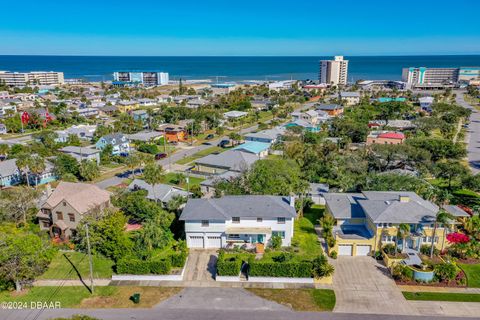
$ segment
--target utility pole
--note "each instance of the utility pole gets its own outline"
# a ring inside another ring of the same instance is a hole
[[[186,180],[187,184],[187,198],[189,198],[189,184],[190,178],[189,180],[190,176],[190,171],[187,171],[187,176]]]
[[[91,287],[91,294],[95,293],[94,292],[93,273],[93,266],[91,252],[89,234],[89,228],[88,223],[84,226],[86,226],[86,230],[87,246],[87,250],[89,258],[90,277]]]

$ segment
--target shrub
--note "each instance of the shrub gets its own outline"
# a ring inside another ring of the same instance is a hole
[[[148,144],[144,143],[138,146],[138,151],[151,154],[157,154],[159,151],[158,146],[154,144]]]
[[[275,249],[279,249],[281,247],[282,243],[282,238],[280,236],[276,235],[271,237],[271,247]]]
[[[447,235],[446,238],[449,243],[457,244],[458,243],[468,243],[470,240],[469,236],[465,234],[455,232]]]
[[[148,274],[150,271],[150,267],[148,262],[146,261],[134,258],[125,258],[120,260],[119,260],[116,265],[117,273],[120,274]]]
[[[394,245],[392,244],[387,244],[383,247],[383,251],[388,255],[391,256],[395,256],[396,254],[396,250]]]
[[[314,277],[319,278],[328,276],[332,275],[334,271],[334,267],[328,263],[328,262],[327,258],[323,255],[319,255],[319,256],[315,258],[312,262],[312,273]]]
[[[447,281],[453,280],[457,276],[458,270],[455,264],[451,263],[443,263],[441,264],[437,264],[434,268],[435,276],[441,281]]]
[[[154,260],[149,262],[149,269],[150,273],[155,274],[169,274],[171,269],[171,264],[169,260]]]
[[[176,267],[180,268],[184,266],[188,253],[185,251],[179,251],[169,255],[169,259],[172,267]]]
[[[242,263],[240,258],[234,257],[226,259],[225,255],[223,250],[219,252],[219,253],[217,261],[217,274],[220,276],[238,276],[240,273],[241,263]]]
[[[425,255],[430,255],[431,245],[425,244],[423,244],[420,249],[420,252]],[[434,255],[438,255],[440,254],[440,250],[435,247],[434,248]]]
[[[294,277],[307,278],[312,277],[312,262],[288,262],[284,263],[270,262],[252,261],[250,264],[250,271],[249,275],[252,276],[277,277]]]
[[[278,255],[271,258],[275,262],[282,263],[287,262],[293,259],[294,255],[294,254],[286,252],[283,252]]]
[[[333,250],[330,252],[330,257],[333,259],[337,259],[337,255],[338,255],[337,251]]]
[[[411,269],[407,266],[400,264],[396,264],[393,268],[392,273],[392,277],[396,280],[400,280],[405,281],[414,279],[413,278],[413,270]]]

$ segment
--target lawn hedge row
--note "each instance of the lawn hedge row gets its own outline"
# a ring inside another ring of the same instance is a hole
[[[118,261],[116,267],[118,274],[131,274],[135,275],[154,274],[160,274],[162,275],[170,273],[172,265],[170,260],[142,260],[135,258],[125,258]]]
[[[223,251],[220,251],[217,261],[217,274],[221,276],[237,276],[240,274],[240,270],[242,262],[241,259],[234,257],[226,259]]]
[[[309,278],[313,276],[312,272],[313,266],[311,262],[286,262],[282,263],[274,262],[267,262],[255,261],[250,263],[250,270],[249,275],[253,277],[254,276],[267,277],[286,277],[305,278]]]
[[[177,251],[179,252],[172,253],[168,255],[168,260],[169,258],[172,267],[179,268],[183,268],[184,265],[186,261],[188,254],[188,252],[186,251]]]

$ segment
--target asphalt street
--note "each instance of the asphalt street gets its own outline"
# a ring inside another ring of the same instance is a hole
[[[464,91],[456,91],[456,102],[460,105],[473,111],[470,118],[470,124],[468,128],[468,134],[466,138],[466,142],[468,143],[467,149],[468,155],[468,162],[471,168],[474,173],[480,173],[480,112],[474,107],[468,104],[464,99]]]

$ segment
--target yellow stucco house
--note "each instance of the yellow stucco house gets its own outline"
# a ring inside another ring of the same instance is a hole
[[[129,100],[124,100],[120,101],[115,105],[121,113],[126,113],[135,110],[139,108],[139,105],[137,101]]]
[[[435,247],[441,250],[447,246],[446,235],[453,231],[455,221],[450,225],[438,225],[435,236],[433,233],[436,216],[439,210],[438,206],[422,198],[413,192],[379,191],[365,191],[361,193],[329,193],[324,194],[326,202],[326,214],[331,215],[336,221],[333,231],[336,242],[335,247],[329,249],[336,251],[338,255],[347,256],[365,256],[381,249],[384,245],[397,242],[398,247],[409,252],[418,252],[423,244],[431,245],[432,236],[434,236]],[[405,249],[402,238],[397,239],[398,229],[401,224],[407,224],[410,228],[410,232],[405,239]]]

